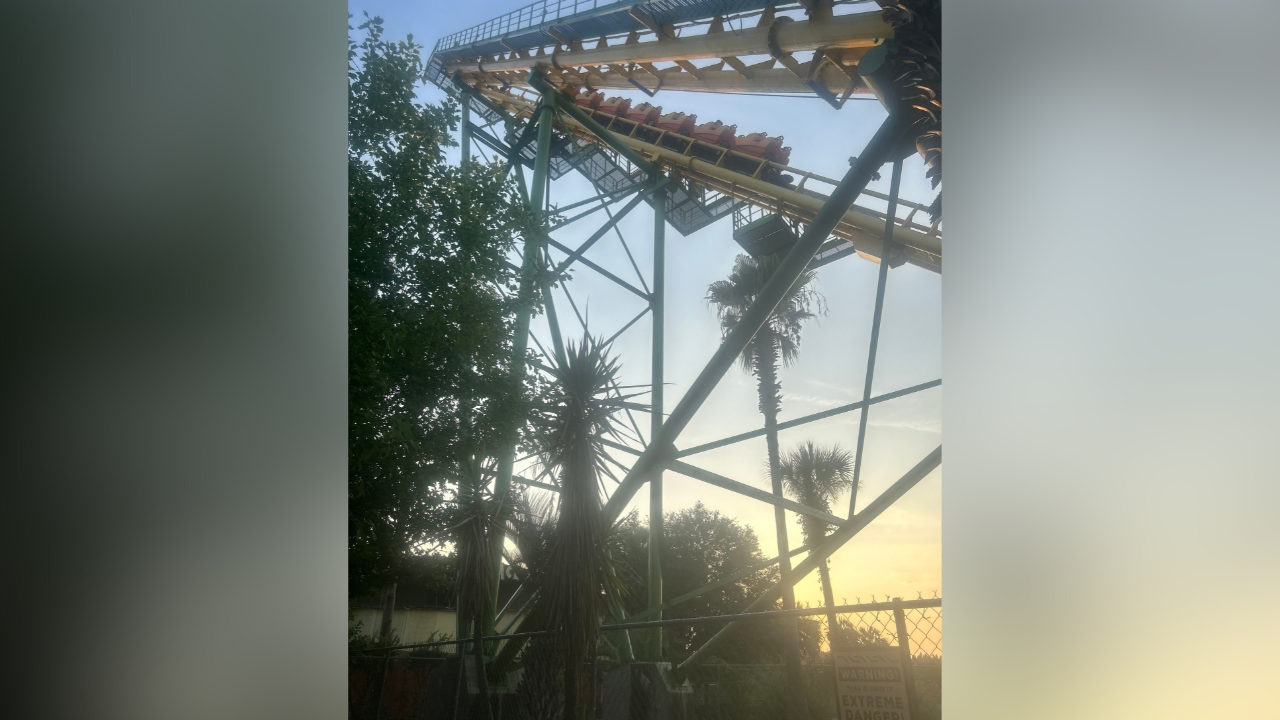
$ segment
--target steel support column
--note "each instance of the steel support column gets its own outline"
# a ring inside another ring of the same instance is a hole
[[[653,265],[653,287],[650,304],[652,315],[651,408],[651,426],[650,437],[656,437],[661,431],[663,419],[665,273],[665,225],[666,189],[660,187],[653,195],[654,218]],[[648,607],[652,609],[661,606],[663,601],[663,585],[661,555],[663,544],[663,470],[659,465],[651,478],[649,512]],[[655,662],[661,659],[662,645],[662,630],[655,627],[651,641],[650,655]],[[660,610],[655,616],[661,620]]]
[[[799,240],[788,253],[760,293],[756,301],[726,338],[666,420],[658,436],[654,438],[609,500],[605,509],[605,521],[612,522],[644,483],[650,479],[655,468],[666,463],[674,453],[674,443],[715,387],[765,322],[783,296],[804,270],[840,219],[870,181],[872,175],[898,146],[907,126],[899,116],[892,115],[886,119]]]
[[[468,93],[461,94],[461,125],[460,129],[461,163],[464,168],[469,161],[471,156],[471,131],[472,126],[470,118],[470,97]]]
[[[525,358],[528,347],[529,330],[537,288],[535,278],[542,253],[542,238],[546,233],[534,229],[526,237],[523,252],[519,293],[520,300],[513,339],[512,376],[518,387],[523,385],[525,373]],[[553,108],[544,106],[539,120],[537,154],[530,191],[529,205],[536,212],[541,208],[549,159]],[[515,441],[513,436],[499,456],[494,488],[494,496],[505,499],[509,494],[514,467]],[[497,595],[501,577],[502,550],[505,543],[505,532],[496,526],[491,538],[489,558],[491,586],[493,590],[492,608],[497,608]],[[485,634],[491,634],[497,616],[485,617]],[[495,526],[500,521],[500,517],[495,519]]]
[[[893,166],[889,201],[882,243],[883,251],[879,265],[877,287],[864,385],[863,406],[861,410],[855,456],[849,512],[849,518],[853,517],[855,510],[869,409],[875,362],[878,348],[878,337],[881,324],[883,305],[893,241],[892,240],[902,168],[902,160],[897,160]]]
[[[566,114],[599,138],[632,163],[643,170],[651,179],[660,173],[655,165],[642,157],[570,101],[562,104],[561,108]],[[530,85],[542,95],[544,102],[553,102],[559,91],[549,84],[540,71],[536,70],[529,77]]]

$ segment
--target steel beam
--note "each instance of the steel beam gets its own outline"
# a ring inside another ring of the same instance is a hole
[[[658,169],[654,164],[643,158],[621,141],[617,135],[608,131],[591,117],[571,102],[558,103],[558,107],[581,126],[607,144],[651,177],[658,173]],[[549,102],[548,98],[557,96],[559,91],[550,85],[541,72],[533,72],[529,79],[531,85]]]
[[[860,513],[830,535],[801,562],[794,567],[791,582],[798,583],[837,550],[844,545],[904,494],[941,464],[942,450],[940,445],[879,496]],[[678,680],[709,657],[713,648],[723,641],[736,627],[736,623],[730,623],[710,639],[675,670]],[[782,594],[782,585],[778,583],[751,603],[744,612],[755,612],[773,604]]]
[[[652,317],[651,368],[651,422],[650,437],[657,437],[662,429],[663,419],[665,286],[665,226],[666,190],[660,186],[653,195],[654,219],[653,264],[653,287],[650,304]],[[653,608],[661,606],[663,599],[663,581],[661,557],[664,540],[663,473],[661,466],[656,466],[650,484],[648,582],[648,607]],[[662,634],[659,629],[652,636],[651,658],[655,661],[661,660]],[[627,211],[625,207],[614,222]]]
[[[621,143],[631,153],[653,158],[658,162],[692,176],[694,180],[731,196],[743,196],[743,191],[767,201],[758,204],[768,207],[785,206],[789,214],[810,224],[825,205],[822,199],[741,174],[701,159],[607,130],[588,117],[604,135],[591,131],[612,148]],[[874,258],[882,257],[882,236],[885,221],[877,216],[847,208],[832,231],[848,240],[857,251]],[[895,227],[895,242],[935,256],[942,256],[941,238],[902,227]],[[572,128],[576,116],[564,119]],[[563,102],[562,106],[569,106],[581,113],[581,109]]]
[[[842,526],[848,521],[837,516],[806,506],[802,504],[704,469],[676,460],[671,460],[662,467],[678,473],[769,504],[821,519],[833,525]],[[640,457],[642,452],[608,440],[602,440],[603,444]]]
[[[570,266],[632,210],[641,203],[652,189],[650,189],[637,195],[615,215],[598,229],[581,245],[555,268],[558,275]]]
[[[474,139],[479,140],[482,145],[487,146],[493,151],[507,161],[509,165],[513,165],[517,163],[531,166],[531,164],[518,155],[514,155],[507,146],[487,132],[471,123],[469,126],[471,131],[471,135]]]
[[[650,292],[648,286],[644,279],[643,275],[640,271],[620,229],[615,224],[614,231],[620,242],[636,275],[639,282],[646,292]],[[606,205],[605,212],[612,219],[612,213]]]
[[[555,303],[551,290],[550,281],[543,275],[542,292],[545,301],[544,308],[547,318],[549,332],[557,360],[561,367],[565,367],[567,360],[563,338],[558,321]],[[550,267],[549,251],[544,257],[545,267]]]
[[[628,191],[620,194],[616,197],[608,199],[601,203],[572,217],[562,221],[550,227],[550,230],[558,230],[595,213],[602,209],[606,209],[610,203],[616,202],[624,198],[635,190],[629,188]]]
[[[654,621],[630,622],[618,624],[602,625],[600,629],[640,629],[644,628],[677,625],[687,626],[707,624],[717,622],[767,621],[790,617],[804,617],[831,613],[844,614],[914,609],[937,608],[942,606],[941,598],[903,600],[897,598],[892,602],[863,603],[837,606],[808,607],[782,611],[776,610],[737,613],[728,615],[722,615]],[[639,613],[632,618],[639,618]]]
[[[597,264],[585,258],[580,258],[576,261],[590,268],[647,301],[649,300],[649,294],[633,286]],[[548,238],[549,245],[567,254],[573,253],[573,249],[557,241],[553,238]]]
[[[644,315],[650,311],[651,307],[646,307],[631,320],[627,323],[605,342],[604,345],[609,345],[624,332],[641,319]]]
[[[469,95],[464,93],[461,98],[461,111],[460,134],[461,156],[461,163],[464,167],[470,161],[471,155],[471,136],[472,128]]]
[[[652,42],[626,43],[604,48],[554,52],[551,57],[555,65],[561,67],[576,67],[626,63],[645,63],[771,54],[771,44],[784,53],[840,48],[871,48],[879,38],[893,38],[893,29],[882,20],[878,11],[846,15],[821,21],[793,22],[782,21],[736,33],[730,32],[709,33],[676,39],[664,39]],[[513,57],[507,59],[451,63],[446,66],[446,72],[464,71],[489,73],[533,68],[538,62],[547,62],[547,56]]]
[[[664,76],[661,91],[737,94],[741,93],[762,94],[803,94],[817,99],[821,97],[814,92],[815,86],[834,95],[843,95],[851,84],[847,77],[828,64],[816,73],[811,85],[786,69],[759,69],[752,71],[749,78],[736,71],[707,69],[699,72],[697,76],[687,72],[674,73]],[[625,75],[616,72],[590,73],[587,79],[591,88],[602,90],[635,90],[634,83]],[[508,85],[516,87],[531,87],[525,73],[513,74],[502,78]],[[477,74],[464,74],[470,83],[477,86],[501,86],[490,78]],[[857,84],[851,94],[869,98],[874,96],[868,86]],[[581,83],[576,84],[566,81],[565,86],[582,87]]]
[[[515,333],[513,339],[512,373],[518,386],[523,384],[525,372],[525,358],[535,294],[534,276],[543,253],[541,242],[546,232],[534,230],[527,235],[523,253],[519,293],[521,302],[517,311]],[[553,108],[544,105],[539,118],[538,139],[538,151],[534,166],[530,201],[530,207],[536,214],[541,207],[549,159]],[[515,438],[512,438],[499,457],[493,493],[500,498],[508,495],[514,468]],[[500,582],[502,549],[505,543],[505,531],[500,526],[491,535],[489,554],[493,600],[491,607],[497,607],[497,593]],[[485,618],[485,630],[492,631],[496,616]],[[550,294],[546,292],[549,320],[553,311]],[[553,326],[554,339],[559,343],[558,328]],[[563,350],[557,349],[563,361]]]
[[[674,443],[717,384],[738,358],[757,331],[761,328],[780,300],[805,269],[829,234],[871,179],[872,175],[898,147],[907,126],[900,116],[891,115],[881,126],[798,241],[789,252],[759,294],[755,302],[725,339],[667,419],[659,436],[655,437],[606,504],[605,519],[612,522],[644,483],[648,481],[654,468],[674,456]]]
[[[554,110],[553,100],[545,100],[540,110],[537,123],[537,153],[530,190],[530,200],[531,208],[538,214],[542,214],[545,198],[546,180],[549,169],[549,152],[553,126]],[[513,151],[519,151],[519,147],[513,147]]]
[[[855,511],[869,410],[871,392],[880,330],[889,263],[882,259],[879,267],[877,285],[864,386],[863,405],[860,416],[854,463],[851,494],[849,506],[849,516],[853,517]],[[885,252],[890,253],[892,249],[898,195],[902,171],[902,160],[894,161],[891,182],[889,204],[887,209],[883,241]]]
[[[866,401],[860,401],[778,424],[775,429],[780,431],[890,400],[941,385],[942,381],[938,379],[881,395]],[[677,452],[676,458],[685,457],[765,435],[768,430],[762,428],[686,449]]]
[[[695,598],[775,565],[782,559],[780,555],[758,564],[739,571],[720,580],[683,594],[655,608],[650,608],[633,616],[632,620],[639,620],[677,606],[684,602]],[[805,545],[790,551],[790,558],[812,549]]]
[[[575,202],[563,207],[556,207],[557,214],[599,200],[603,201],[602,206],[611,202],[615,202],[633,191],[643,188],[645,184],[644,182],[639,182],[583,200]],[[554,226],[553,230],[560,226]]]
[[[845,520],[836,516],[804,505],[786,498],[679,461],[674,461],[666,467],[675,472],[772,505],[776,508],[790,510],[797,513],[814,517],[838,526],[845,524]],[[789,550],[784,546],[779,548],[780,554],[790,555]]]

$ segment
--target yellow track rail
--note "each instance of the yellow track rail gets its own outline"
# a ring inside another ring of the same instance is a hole
[[[688,187],[693,195],[708,189],[749,204],[765,212],[776,213],[802,224],[808,224],[825,202],[826,195],[808,184],[834,187],[837,181],[805,170],[764,160],[664,132],[651,142],[637,138],[634,123],[627,122],[630,133],[611,131],[613,135],[632,149],[661,166]],[[856,203],[832,232],[832,237],[818,255],[850,245],[864,258],[878,262],[882,254],[882,238],[885,220],[883,212]],[[924,206],[899,199],[899,206],[910,209],[907,217],[897,219],[893,240],[900,247],[905,261],[941,273],[942,242],[937,224],[927,225],[914,221]],[[501,105],[517,118],[530,118],[535,106],[534,100],[494,88],[481,87],[485,96]],[[597,145],[603,152],[614,152],[591,132],[566,115],[557,119],[559,130]],[[766,168],[797,174],[802,179],[793,190],[761,179]],[[725,168],[725,160],[732,156],[750,163],[755,169],[752,176]],[[701,148],[703,157],[718,156],[716,161],[695,157],[696,148]],[[886,199],[884,194],[868,191],[864,195]],[[596,115],[603,125],[612,117]],[[670,149],[673,142],[685,150]],[[660,132],[648,127],[650,133]]]

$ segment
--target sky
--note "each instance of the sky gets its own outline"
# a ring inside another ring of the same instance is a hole
[[[879,265],[850,255],[820,269],[816,289],[824,296],[828,312],[804,326],[798,362],[780,371],[783,421],[861,400]],[[830,558],[836,602],[941,594],[941,473],[938,468]],[[718,119],[738,126],[738,134],[760,131],[783,136],[792,150],[790,165],[839,179],[886,115],[875,99],[852,99],[837,111],[821,100],[661,91],[651,101],[669,111],[696,113],[700,122]],[[686,237],[666,227],[666,289],[665,408],[669,413],[717,348],[721,336],[714,310],[705,300],[707,285],[727,276],[741,249],[733,239],[729,216]],[[905,264],[889,272],[872,396],[941,378],[941,275]],[[869,414],[857,506],[860,510],[941,442],[941,386],[874,406]],[[349,3],[353,27],[363,21],[362,12],[383,17],[387,40],[402,39],[410,32],[428,55],[436,39],[522,7],[525,0],[473,0],[467,3],[386,0]],[[763,427],[754,379],[735,365],[725,376],[675,444],[687,447]],[[663,504],[669,513],[701,502],[754,528],[766,558],[777,554],[773,506],[667,471]],[[579,266],[567,288],[595,336],[611,336],[643,309],[644,302],[587,268]],[[768,491],[770,487],[764,437],[684,458],[692,464]],[[855,449],[860,415],[855,411],[780,432],[783,453],[807,440]],[[615,341],[623,384],[649,383],[652,322],[646,315]],[[644,203],[618,224],[646,282],[652,281],[653,211]],[[610,233],[584,255],[634,285],[637,278],[616,235]],[[900,197],[925,204],[933,199],[920,157],[913,155],[905,160]],[[565,205],[597,194],[583,176],[573,173],[551,183],[551,204]],[[600,212],[552,234],[560,242],[576,248],[606,217]],[[553,293],[565,339],[581,338],[582,330],[562,290]],[[822,605],[816,572],[796,586],[797,602]],[[787,513],[790,547],[803,544],[794,513]],[[423,102],[439,102],[445,94],[429,84],[419,92]],[[550,349],[545,317],[534,321],[534,335]],[[629,504],[647,517],[648,485]],[[833,514],[846,517],[849,499],[847,492],[833,503]],[[888,193],[889,165],[869,188]],[[650,99],[638,92],[610,91],[639,103]],[[642,414],[635,419],[647,436],[649,417]],[[460,160],[457,147],[448,152],[451,163]],[[883,209],[883,205],[863,199],[859,203]]]

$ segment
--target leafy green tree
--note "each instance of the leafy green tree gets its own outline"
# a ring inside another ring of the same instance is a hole
[[[511,380],[510,369],[517,275],[506,260],[528,220],[513,187],[495,167],[472,163],[465,171],[444,162],[443,148],[455,145],[450,135],[458,126],[457,106],[451,100],[435,106],[415,100],[424,69],[420,46],[411,37],[398,43],[383,39],[382,19],[366,17],[355,39],[349,34],[349,126],[348,130],[349,234],[349,595],[370,596],[402,575],[404,564],[441,524],[445,472],[509,438],[522,425],[524,389]]]
[[[852,648],[856,647],[875,648],[886,648],[892,645],[882,632],[873,627],[865,626],[857,627],[844,618],[839,618],[836,626],[837,630],[831,639],[832,647]]]
[[[749,526],[697,502],[694,507],[664,514],[663,589],[669,600],[724,580],[723,585],[665,611],[664,618],[671,619],[736,614],[778,581],[779,573],[776,565],[758,569],[767,559],[762,553],[756,532]],[[626,594],[628,613],[640,612],[646,607],[648,527],[633,511],[617,523],[617,554],[625,560],[629,588]],[[716,651],[721,660],[737,663],[772,663],[781,661],[784,639],[776,623],[753,623],[734,635]],[[678,662],[697,649],[718,630],[719,626],[700,625],[691,627],[667,627],[663,633],[664,657]]]

